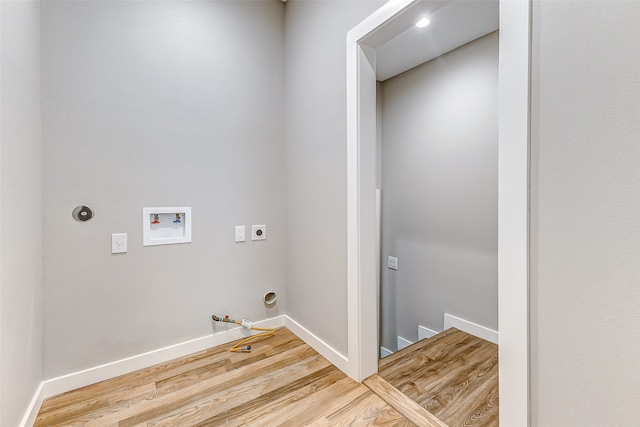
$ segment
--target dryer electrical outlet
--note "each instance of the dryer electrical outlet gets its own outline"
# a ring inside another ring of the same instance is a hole
[[[266,240],[266,225],[252,225],[252,229],[251,240]]]

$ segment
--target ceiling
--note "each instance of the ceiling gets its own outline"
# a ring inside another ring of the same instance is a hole
[[[442,0],[436,1],[422,0],[404,11],[393,20],[363,40],[363,44],[376,49],[376,76],[378,81],[383,81],[439,56],[498,29],[499,25],[499,0]],[[427,17],[431,22],[426,28],[417,28],[415,24],[421,17]]]

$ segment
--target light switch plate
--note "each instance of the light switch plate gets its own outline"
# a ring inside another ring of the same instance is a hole
[[[112,254],[123,253],[127,253],[127,233],[117,233],[112,235]]]

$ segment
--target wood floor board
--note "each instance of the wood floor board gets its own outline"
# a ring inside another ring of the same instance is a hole
[[[215,378],[203,380],[169,394],[164,395],[160,398],[151,400],[142,405],[135,405],[116,415],[119,416],[133,414],[122,419],[119,424],[122,427],[128,427],[144,420],[156,420],[156,425],[161,425],[159,420],[160,416],[176,423],[164,425],[195,425],[204,417],[231,408],[235,402],[256,397],[262,392],[276,386],[279,379],[285,381],[294,380],[304,373],[327,366],[329,363],[311,350],[300,345],[300,347],[240,369],[225,373]],[[286,367],[290,368],[286,374],[281,371]],[[298,354],[302,356],[308,356],[297,360]]]
[[[458,426],[474,426],[493,427],[498,425],[498,356],[497,345],[452,328],[442,333],[414,344],[380,361],[379,368],[379,376],[429,412],[451,427]]]
[[[338,411],[346,405],[350,405],[354,400],[358,400],[364,395],[371,392],[367,388],[349,379],[345,379],[337,382],[319,393],[322,393],[323,407],[319,407],[315,402],[315,395],[305,397],[296,403],[293,408],[292,412],[286,411],[294,416],[290,418],[282,417],[276,425],[279,427],[296,427],[310,424],[323,417],[328,414],[332,414]]]
[[[131,427],[249,426],[282,427],[372,426],[387,427],[497,426],[497,347],[457,330],[450,330],[425,342],[417,343],[380,362],[380,378],[364,382],[373,390],[384,395],[383,400],[367,387],[352,380],[285,328],[279,328],[274,336],[252,343],[251,353],[230,353],[228,345],[213,348],[47,399],[43,404],[34,426]],[[472,402],[461,411],[461,401]]]
[[[295,342],[296,337],[292,334],[287,334],[277,330],[273,340],[267,344],[257,345],[252,354],[238,353],[229,354],[227,346],[219,346],[168,362],[159,364],[148,368],[91,385],[45,400],[39,413],[44,413],[55,410],[60,407],[67,406],[77,401],[81,402],[86,400],[86,394],[99,395],[117,395],[124,389],[133,387],[137,384],[148,382],[148,378],[152,376],[159,381],[187,372],[197,368],[223,362],[227,365],[231,365],[231,369],[242,365],[245,361],[272,355],[283,350],[299,344]]]
[[[225,426],[233,427],[258,425],[271,426],[278,425],[283,419],[292,418],[297,419],[297,413],[301,411],[310,402],[309,396],[313,394],[313,398],[320,405],[326,409],[326,404],[325,397],[331,396],[331,392],[325,391],[338,383],[350,382],[344,375],[338,375],[338,379],[334,378],[326,378],[327,382],[323,382],[321,386],[317,389],[313,389],[306,387],[285,394],[262,407],[257,407],[240,415],[237,418],[229,420]],[[205,425],[221,425],[219,424],[202,424]]]
[[[285,328],[279,328],[274,336],[252,343],[251,353],[229,353],[229,345],[221,346],[46,399],[34,426],[131,427],[170,426],[299,426],[306,425],[407,427],[412,424],[363,385],[352,380]]]
[[[218,376],[229,371],[227,367],[232,364],[227,360],[222,360],[215,363],[209,364],[199,367],[195,367],[191,370],[186,372],[181,372],[169,377],[156,381],[155,384],[157,390],[173,390],[186,387],[196,382],[206,378],[210,378]]]
[[[312,393],[316,392],[325,388],[339,380],[344,378],[344,375],[332,366],[329,366],[273,391],[265,394],[255,399],[247,400],[241,404],[229,410],[220,413],[197,424],[199,426],[207,426],[211,427],[224,425],[228,426],[233,425],[243,425],[247,419],[258,419],[265,414],[283,409],[288,405],[303,398]]]
[[[405,362],[407,358],[416,358],[425,357],[428,353],[433,358],[435,358],[435,353],[437,353],[439,348],[446,347],[457,342],[454,328],[449,329],[430,338],[418,341],[401,350],[390,355],[384,358],[379,361],[379,370],[383,370],[390,367],[392,365]]]
[[[313,423],[327,421],[326,425],[335,426],[379,426],[408,427],[416,425],[405,418],[390,406],[384,403],[373,393],[368,392],[356,400],[332,414],[328,416],[321,418]]]
[[[132,423],[129,419],[136,416],[140,417],[151,416],[159,411],[172,410],[183,405],[189,405],[220,388],[232,387],[249,379],[259,377],[262,373],[269,372],[273,368],[286,365],[290,363],[299,362],[300,358],[311,354],[312,350],[307,347],[299,346],[291,350],[274,356],[268,360],[262,360],[251,365],[252,369],[239,369],[225,372],[215,377],[203,378],[199,381],[195,381],[187,387],[176,387],[170,390],[156,390],[154,381],[154,391],[144,396],[140,396],[135,399],[129,399],[118,390],[106,408],[86,414],[78,414],[84,416],[87,427],[95,425],[104,425],[118,420],[128,426]],[[55,418],[59,415],[55,411],[45,413],[37,418],[46,423],[51,417]]]
[[[422,427],[448,427],[434,415],[421,406],[406,395],[401,392],[378,375],[373,375],[364,381],[364,384],[391,406],[397,409],[405,418]]]
[[[419,395],[411,396],[413,398],[432,412],[438,412],[457,400],[464,399],[472,399],[476,396],[492,395],[487,389],[492,389],[497,380],[497,360],[490,360],[490,363],[486,363],[481,365],[474,365],[474,369],[466,369],[457,371],[457,376],[451,375],[433,387],[417,386]],[[434,396],[427,400],[424,396]]]
[[[322,359],[322,363],[316,363],[319,361],[308,358],[287,367],[259,377],[253,380],[243,382],[237,385],[188,404],[183,404],[181,408],[154,421],[150,421],[149,425],[164,426],[187,425],[196,425],[215,415],[231,410],[249,400],[257,399],[264,394],[268,394],[290,383],[306,377],[329,365],[326,359]],[[122,427],[128,427],[127,423],[121,423]]]
[[[451,364],[450,361],[455,360],[467,354],[475,353],[481,344],[476,337],[466,337],[457,342],[452,339],[435,341],[432,346],[427,345],[422,347],[416,347],[416,351],[409,354],[404,358],[392,364],[380,368],[380,372],[384,373],[383,377],[392,377],[396,381],[412,382],[419,378],[424,378],[430,376],[437,377],[441,377],[445,375],[443,368],[449,371],[457,369],[463,369],[467,365],[461,364]],[[455,338],[455,334],[450,336]]]

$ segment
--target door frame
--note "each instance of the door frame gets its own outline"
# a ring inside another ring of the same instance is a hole
[[[529,395],[529,178],[531,20],[531,0],[500,0],[498,164],[499,168],[498,199],[498,300],[500,425],[528,426],[530,418]],[[347,374],[359,382],[378,371],[378,309],[376,283],[377,271],[375,202],[376,176],[376,102],[375,49],[366,46],[365,39],[374,32],[379,40],[383,27],[402,14],[408,13],[421,0],[390,0],[347,34],[347,257],[348,339]]]

